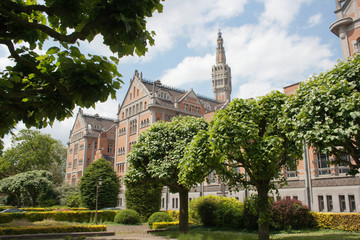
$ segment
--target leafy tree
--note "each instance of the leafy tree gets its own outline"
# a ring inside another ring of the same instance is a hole
[[[79,189],[80,189],[81,200],[84,206],[90,209],[95,209],[96,205],[96,188],[100,179],[102,179],[102,184],[99,188],[98,193],[98,208],[100,209],[106,207],[113,207],[117,205],[119,190],[120,192],[120,187],[119,180],[113,168],[110,163],[105,158],[101,158],[92,163],[85,171],[80,181]]]
[[[27,171],[29,172],[20,173],[10,177],[0,180],[0,192],[8,194],[15,197],[17,201],[17,205],[20,207],[25,201],[28,197],[31,201],[31,206],[37,206],[39,197],[42,192],[44,192],[50,188],[52,188],[52,175],[50,172],[42,170]]]
[[[187,150],[185,159],[182,164],[181,181],[187,183],[193,184],[194,181],[202,182],[206,173],[214,169],[223,179],[231,189],[238,190],[240,186],[247,187],[253,186],[257,191],[258,196],[257,207],[259,214],[258,224],[259,234],[259,240],[269,239],[269,223],[270,219],[268,194],[270,190],[276,188],[274,179],[281,183],[285,181],[284,176],[281,171],[283,165],[290,164],[295,161],[288,161],[301,155],[301,148],[292,140],[287,137],[284,127],[280,124],[279,119],[281,118],[282,108],[287,98],[287,96],[279,92],[274,92],[258,99],[236,99],[232,101],[226,109],[217,112],[210,124],[208,133],[201,132]],[[239,171],[239,168],[244,169],[246,173]]]
[[[323,151],[335,157],[334,164],[341,163],[350,166],[349,174],[355,175],[359,173],[360,163],[360,60],[360,55],[358,54],[346,61],[338,63],[335,67],[330,70],[313,77],[302,83],[296,93],[286,106],[285,110],[287,117],[285,121],[286,125],[291,125],[294,129],[290,134],[302,141],[304,140],[319,151]],[[343,155],[350,155],[354,162],[349,162],[341,157]]]
[[[132,209],[139,213],[142,218],[146,220],[154,213],[160,211],[161,201],[162,185],[151,183],[145,183],[141,184],[130,184],[126,185],[125,197],[126,201],[126,206],[128,209]]]
[[[86,56],[80,52],[79,47],[83,41],[91,42],[97,34],[101,34],[104,43],[119,57],[136,54],[140,56],[145,54],[148,44],[153,45],[154,41],[153,37],[155,33],[146,30],[146,18],[151,17],[154,11],[162,12],[162,6],[159,0],[118,1],[84,0],[71,1],[65,0],[48,0],[39,5],[36,0],[1,0],[0,5],[0,43],[9,50],[9,58],[14,61],[15,66],[8,66],[0,75],[0,138],[10,131],[19,121],[23,121],[27,127],[34,126],[40,128],[53,123],[54,119],[61,120],[70,116],[76,104],[82,107],[91,107],[95,102],[107,100],[108,96],[115,98],[116,90],[120,88],[121,76],[116,67],[118,60],[115,56],[109,58],[90,54]]]
[[[52,172],[54,184],[58,185],[62,183],[64,179],[65,169],[64,163],[66,162],[66,157],[67,151],[61,142],[52,138],[47,134],[42,134],[38,131],[30,130],[21,130],[18,134],[13,136],[12,141],[12,145],[10,149],[6,150],[0,158],[0,178],[7,177],[19,173],[32,170],[47,170]]]
[[[190,187],[179,182],[180,164],[184,156],[184,151],[186,147],[192,140],[199,130],[206,130],[208,125],[204,119],[192,117],[176,117],[170,122],[158,122],[152,125],[151,128],[141,135],[128,156],[129,170],[125,176],[125,180],[126,184],[130,184],[148,182],[153,182],[168,186],[171,192],[178,192],[180,197],[180,215],[179,232],[188,232],[188,194]]]

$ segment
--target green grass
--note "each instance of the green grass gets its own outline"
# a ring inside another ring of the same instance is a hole
[[[221,231],[202,228],[198,228],[194,229],[191,229],[188,234],[180,234],[175,230],[171,230],[162,232],[154,233],[154,235],[161,236],[165,236],[170,238],[174,238],[180,240],[230,240],[257,240],[258,238],[257,233],[251,233],[232,231]],[[280,232],[282,233],[273,233],[270,235],[270,239],[283,240],[347,240],[360,239],[360,232],[349,232],[329,230],[313,230],[311,231],[307,230],[305,231],[293,231],[290,233]]]

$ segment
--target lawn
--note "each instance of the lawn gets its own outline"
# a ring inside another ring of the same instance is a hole
[[[231,231],[214,231],[207,229],[199,228],[190,230],[188,234],[184,235],[184,234],[181,235],[175,230],[154,233],[154,235],[161,236],[166,236],[170,238],[176,238],[180,240],[239,240],[257,240],[258,238],[257,233],[251,233]],[[272,233],[269,239],[284,240],[343,240],[360,239],[360,233],[347,232],[330,230],[314,230],[312,231],[294,231],[290,233]]]

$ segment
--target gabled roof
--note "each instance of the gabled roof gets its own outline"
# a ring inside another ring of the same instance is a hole
[[[115,119],[101,117],[97,114],[93,115],[83,114],[83,117],[85,121],[86,125],[91,124],[92,126],[97,125],[101,126],[101,128],[99,129],[94,129],[93,127],[89,128],[87,126],[87,129],[88,133],[93,134],[98,134],[101,132],[107,131],[111,128],[113,127]]]

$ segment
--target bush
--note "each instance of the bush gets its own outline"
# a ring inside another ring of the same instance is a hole
[[[152,229],[156,230],[157,229],[161,229],[170,227],[174,227],[179,225],[179,221],[175,222],[155,222],[152,227]],[[195,222],[189,221],[189,224],[193,224]]]
[[[303,206],[301,202],[297,200],[287,200],[283,199],[283,200],[276,201],[271,204],[270,213],[271,211],[272,221],[271,225],[275,230],[294,229],[299,229],[310,228],[314,226],[314,219],[310,213],[310,210],[305,206]]]
[[[145,222],[153,213],[160,211],[161,202],[161,198],[162,186],[158,184],[148,183],[150,184],[128,184],[126,187],[125,196],[126,206],[128,209],[132,209],[139,213]]]
[[[335,229],[349,231],[360,231],[360,214],[358,213],[322,213],[315,212],[311,213],[315,220],[317,227],[321,228],[330,229]]]
[[[59,192],[55,191],[53,188],[49,188],[45,190],[45,191],[41,193],[38,199],[39,205],[42,207],[49,207],[60,204],[59,203]]]
[[[257,230],[258,228],[258,212],[256,206],[257,197],[256,195],[252,195],[251,197],[245,199],[244,203],[243,220],[243,227],[244,229],[253,230]]]
[[[116,215],[114,219],[115,224],[116,223],[130,225],[139,224],[140,222],[140,215],[134,210],[130,209],[126,209],[124,210],[120,210]]]
[[[189,213],[192,220],[196,223],[201,223],[208,227],[223,227],[238,228],[242,225],[243,215],[243,204],[234,198],[230,198],[219,196],[208,196],[202,197],[192,200],[189,205]]]
[[[85,171],[80,181],[79,187],[81,196],[81,201],[84,206],[90,209],[95,209],[96,201],[96,189],[98,182],[101,177],[102,183],[98,190],[98,208],[100,209],[108,207],[113,207],[117,205],[120,188],[119,180],[114,170],[109,161],[103,158],[100,158],[92,163]]]
[[[106,226],[102,225],[74,225],[72,226],[46,226],[24,227],[0,227],[0,235],[7,235],[26,234],[49,233],[80,232],[91,232],[106,231]]]
[[[170,215],[166,212],[158,212],[154,213],[149,217],[148,222],[149,227],[152,228],[153,223],[158,222],[173,222],[173,220]]]
[[[74,193],[68,195],[66,198],[65,202],[66,206],[73,207],[79,207],[81,203],[81,197],[79,193],[78,192],[74,192]]]

